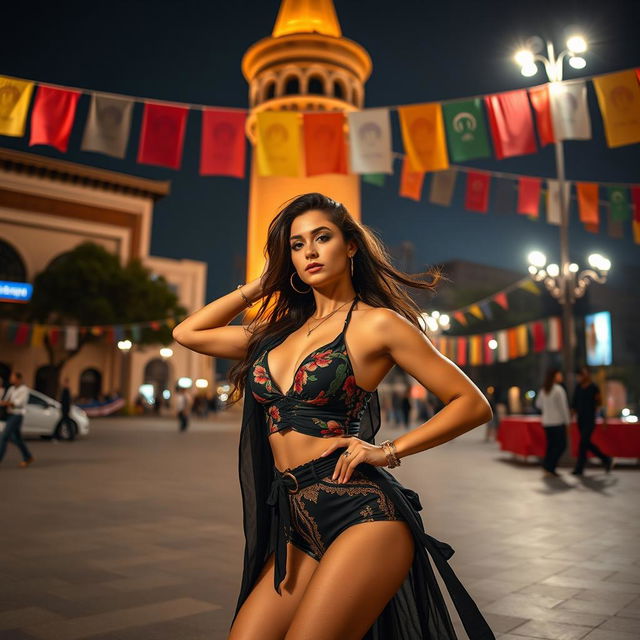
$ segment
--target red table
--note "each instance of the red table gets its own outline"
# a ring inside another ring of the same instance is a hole
[[[508,451],[519,455],[544,457],[546,445],[546,439],[540,416],[528,415],[510,415],[501,420],[498,428],[497,437],[501,450]],[[640,423],[626,423],[619,419],[609,418],[607,427],[602,427],[602,421],[598,419],[591,439],[605,454],[617,457],[640,458]],[[570,452],[575,458],[578,452],[579,438],[579,432],[576,423],[572,422],[570,429]],[[592,453],[587,452],[588,458],[594,457]]]

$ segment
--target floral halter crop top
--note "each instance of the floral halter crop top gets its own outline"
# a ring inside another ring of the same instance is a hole
[[[324,437],[358,435],[361,417],[373,392],[359,387],[356,382],[344,338],[358,295],[348,311],[341,333],[330,342],[314,350],[304,358],[295,373],[293,383],[286,393],[282,393],[270,374],[268,360],[269,349],[265,350],[253,364],[249,384],[250,390],[256,401],[264,405],[269,435],[287,428],[316,437]],[[283,335],[271,348],[272,350],[287,337]]]

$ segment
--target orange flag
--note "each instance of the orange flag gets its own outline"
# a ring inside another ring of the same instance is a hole
[[[598,224],[599,220],[598,183],[576,183],[580,220],[586,224]]]
[[[519,350],[518,338],[517,327],[512,327],[507,329],[508,349],[508,354],[509,360],[516,358],[520,355]]]
[[[323,174],[348,174],[346,151],[346,146],[344,137],[345,117],[343,111],[334,113],[305,113],[303,118],[304,130],[304,141],[306,168],[306,176],[312,176]]]
[[[616,147],[640,142],[640,86],[634,70],[630,70],[608,74],[594,78],[593,82],[596,92],[601,113],[603,118],[607,143],[608,147]]]
[[[437,103],[428,103],[416,105],[398,107],[404,148],[410,160],[410,167],[412,171],[433,172],[448,169],[449,166],[441,104]]]
[[[418,201],[421,199],[425,172],[418,172],[412,171],[409,167],[409,159],[406,154],[403,159],[399,195],[408,198]]]

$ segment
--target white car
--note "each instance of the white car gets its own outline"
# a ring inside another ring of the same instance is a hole
[[[25,415],[22,423],[21,432],[23,436],[53,436],[55,428],[61,414],[60,407],[62,403],[38,391],[29,388],[29,397]],[[72,404],[69,413],[71,421],[67,421],[61,426],[60,437],[66,440],[72,440],[78,435],[86,436],[89,432],[89,419],[85,411]],[[4,422],[0,422],[1,426],[4,427]]]

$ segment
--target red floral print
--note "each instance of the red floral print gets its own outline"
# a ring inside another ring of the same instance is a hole
[[[325,390],[321,390],[319,394],[315,398],[305,401],[309,404],[316,405],[324,405],[328,402],[330,398],[325,395]]]

